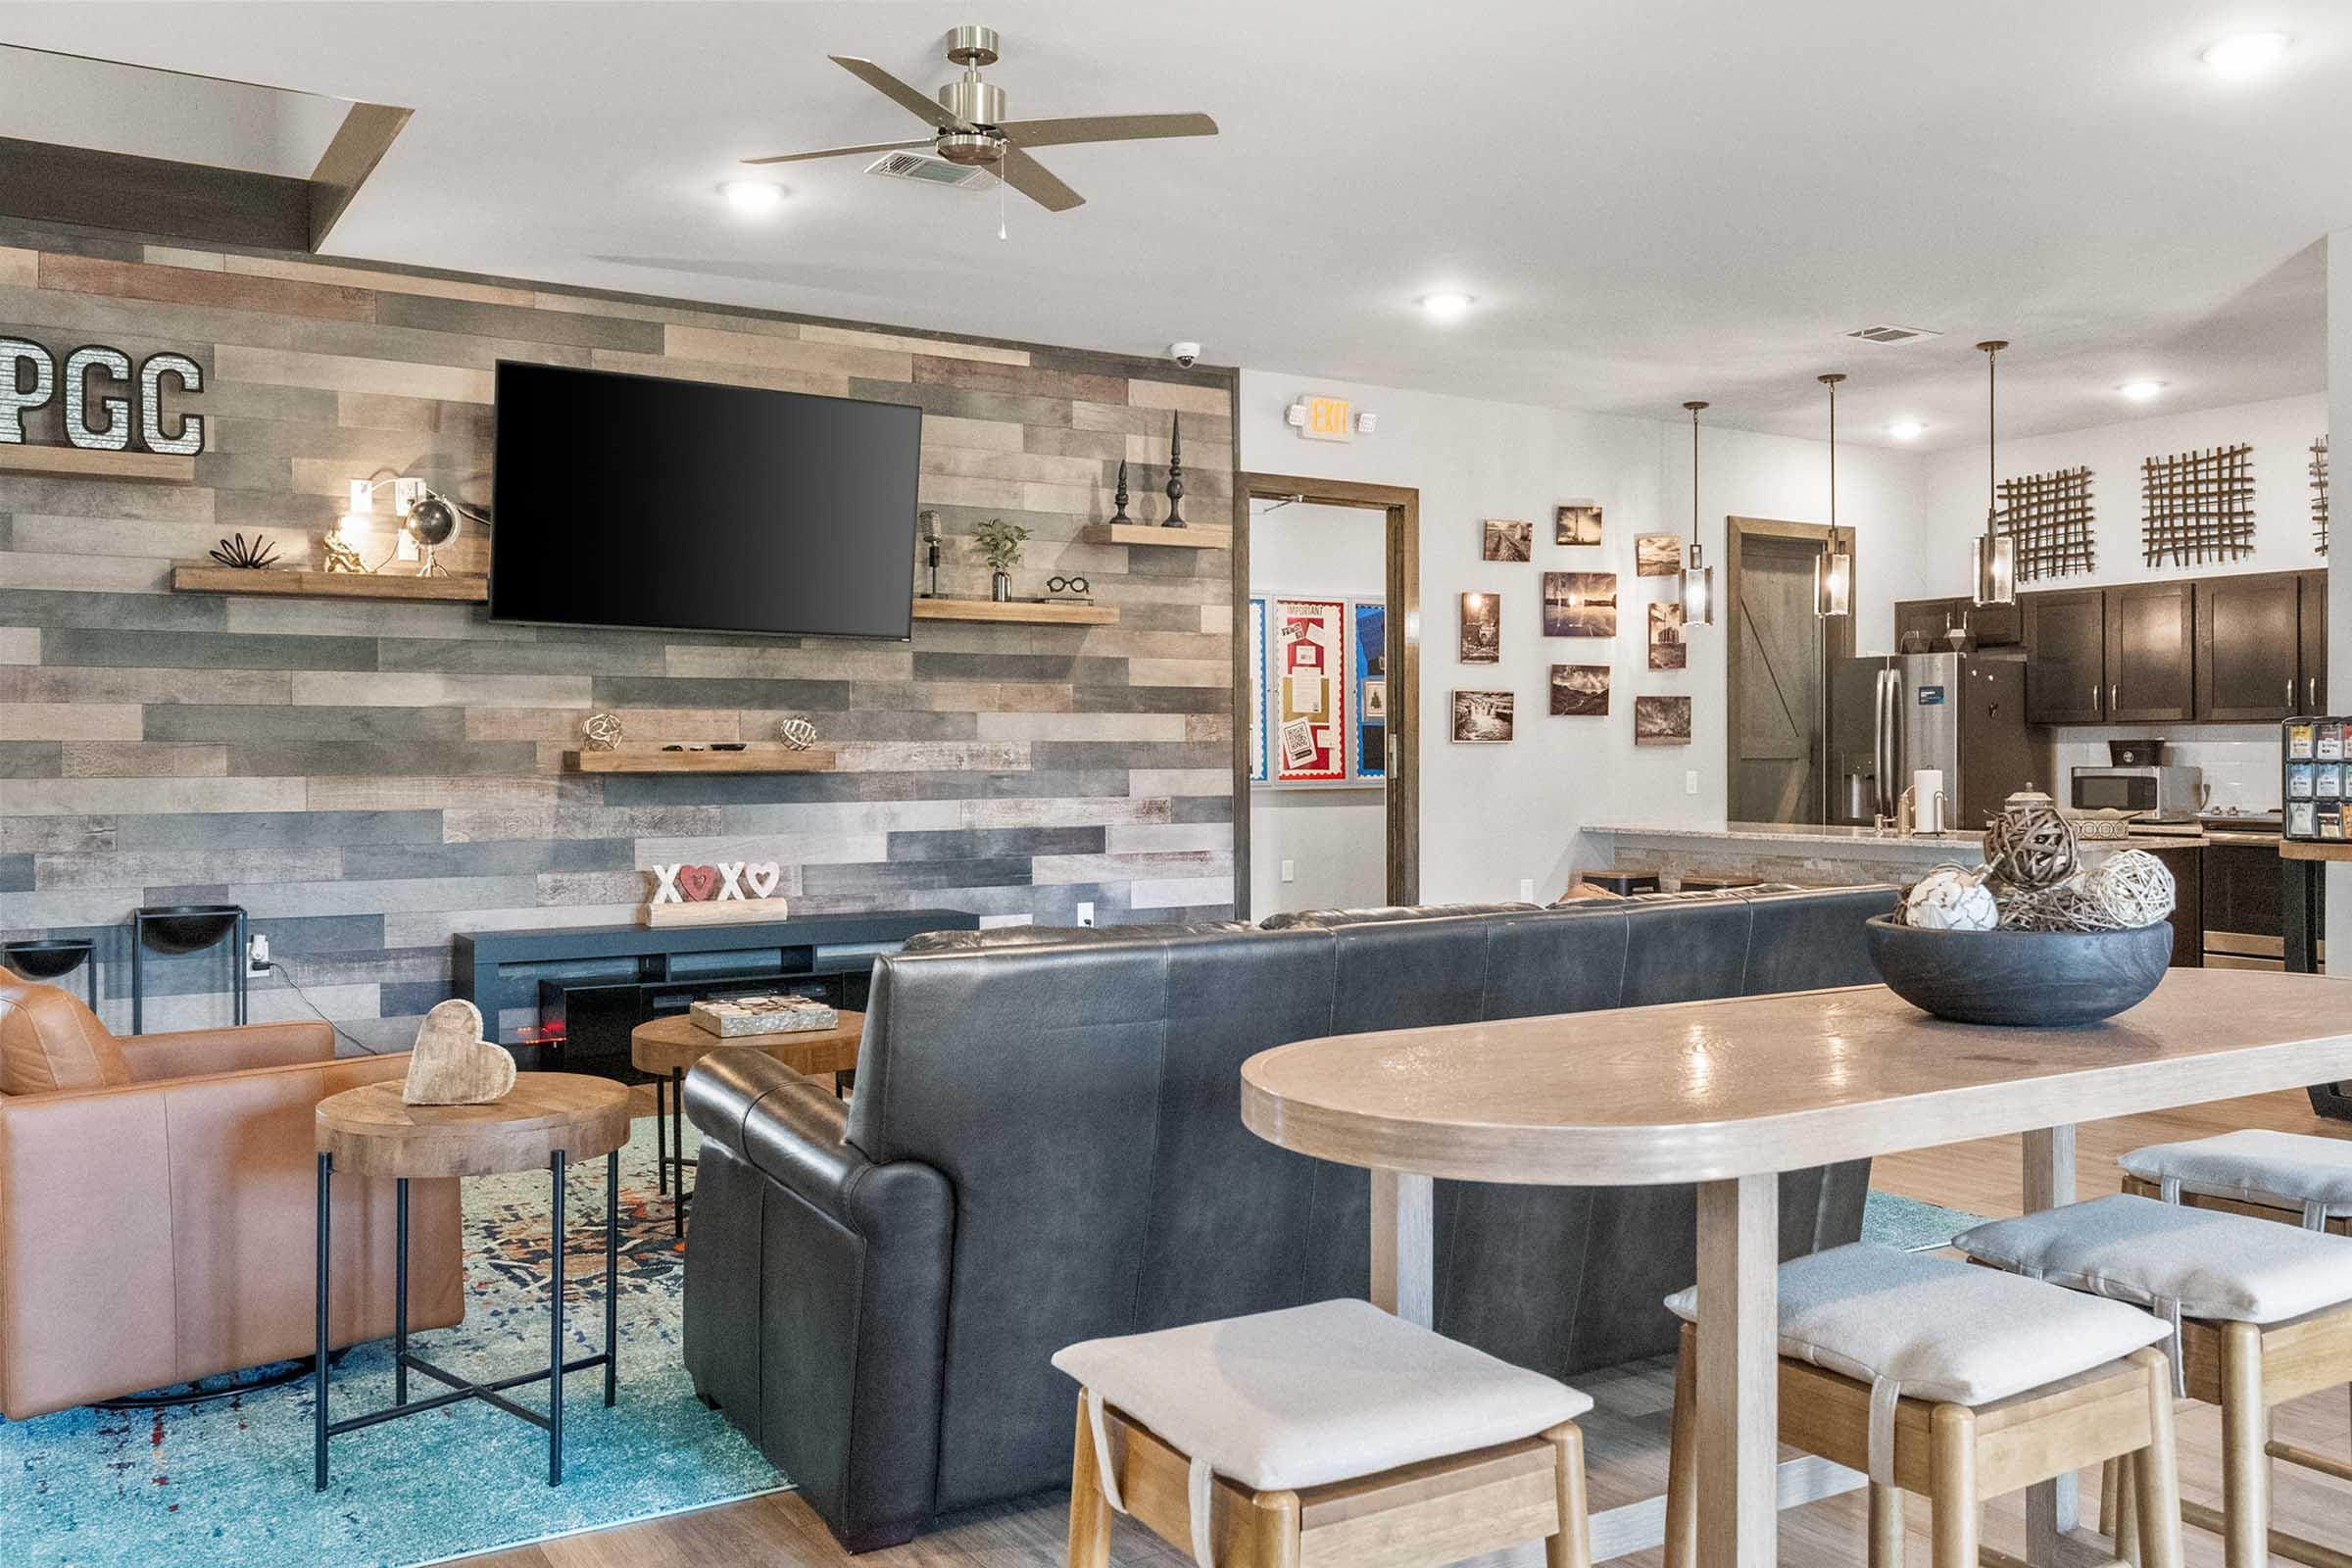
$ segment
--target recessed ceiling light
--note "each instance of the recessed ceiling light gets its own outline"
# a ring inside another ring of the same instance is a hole
[[[2124,397],[2133,401],[2149,401],[2159,396],[2165,389],[2166,383],[2155,380],[2135,380],[2124,384],[2117,389]]]
[[[1928,428],[1925,423],[1914,420],[1894,422],[1887,427],[1888,433],[1898,440],[1909,441],[1917,439]]]
[[[2283,56],[2291,43],[2287,34],[2274,32],[2237,35],[2221,40],[2208,47],[2201,56],[2204,63],[2217,72],[2228,76],[2247,76],[2267,69]]]
[[[1433,319],[1450,320],[1462,317],[1474,302],[1474,297],[1465,293],[1447,292],[1424,296],[1417,302]]]
[[[786,193],[782,187],[768,181],[754,179],[738,179],[724,183],[720,189],[732,207],[743,216],[765,216],[775,211],[783,202]]]

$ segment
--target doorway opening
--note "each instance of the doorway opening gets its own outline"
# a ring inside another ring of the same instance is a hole
[[[1418,896],[1418,493],[1410,488],[1246,472],[1236,500],[1234,680],[1236,908],[1244,919],[1298,908],[1414,903]]]
[[[1727,622],[1727,819],[1734,822],[1809,823],[1822,822],[1828,737],[1828,675],[1832,666],[1853,652],[1853,615],[1823,617],[1815,612],[1814,564],[1828,548],[1832,533],[1826,525],[1735,516],[1727,518],[1725,615]],[[1840,539],[1853,549],[1852,531],[1840,530]]]

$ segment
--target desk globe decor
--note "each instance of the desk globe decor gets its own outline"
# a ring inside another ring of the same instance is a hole
[[[1909,890],[1894,915],[1874,917],[1866,924],[1870,956],[1889,989],[1928,1013],[1960,1022],[2048,1027],[2095,1022],[2133,1005],[2152,992],[2170,961],[2175,886],[2162,860],[2140,850],[2124,850],[2084,871],[2073,826],[2046,795],[2027,790],[2011,796],[1984,834],[1985,862],[1981,868],[1937,865]]]

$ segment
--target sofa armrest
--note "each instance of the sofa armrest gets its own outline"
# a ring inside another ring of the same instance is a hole
[[[122,1037],[118,1040],[134,1084],[257,1068],[322,1062],[335,1056],[332,1025],[317,1019]]]
[[[686,1265],[685,1356],[698,1391],[717,1404],[786,1472],[844,1544],[862,1551],[908,1539],[929,1520],[935,1495],[954,1219],[953,1189],[938,1169],[912,1160],[876,1164],[846,1138],[846,1108],[830,1091],[755,1050],[714,1051],[686,1077],[685,1110],[703,1134]]]

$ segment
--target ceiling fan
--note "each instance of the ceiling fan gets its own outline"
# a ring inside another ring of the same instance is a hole
[[[964,69],[961,77],[937,89],[936,101],[865,58],[831,56],[834,62],[935,127],[932,137],[743,160],[748,165],[765,165],[929,147],[951,163],[989,168],[1006,183],[1050,211],[1067,211],[1085,200],[1030,155],[1030,148],[1093,142],[1214,135],[1219,127],[1206,114],[1123,115],[1017,121],[1006,120],[1004,90],[981,78],[980,70],[999,61],[1000,37],[994,28],[965,24],[947,34],[946,58]]]

